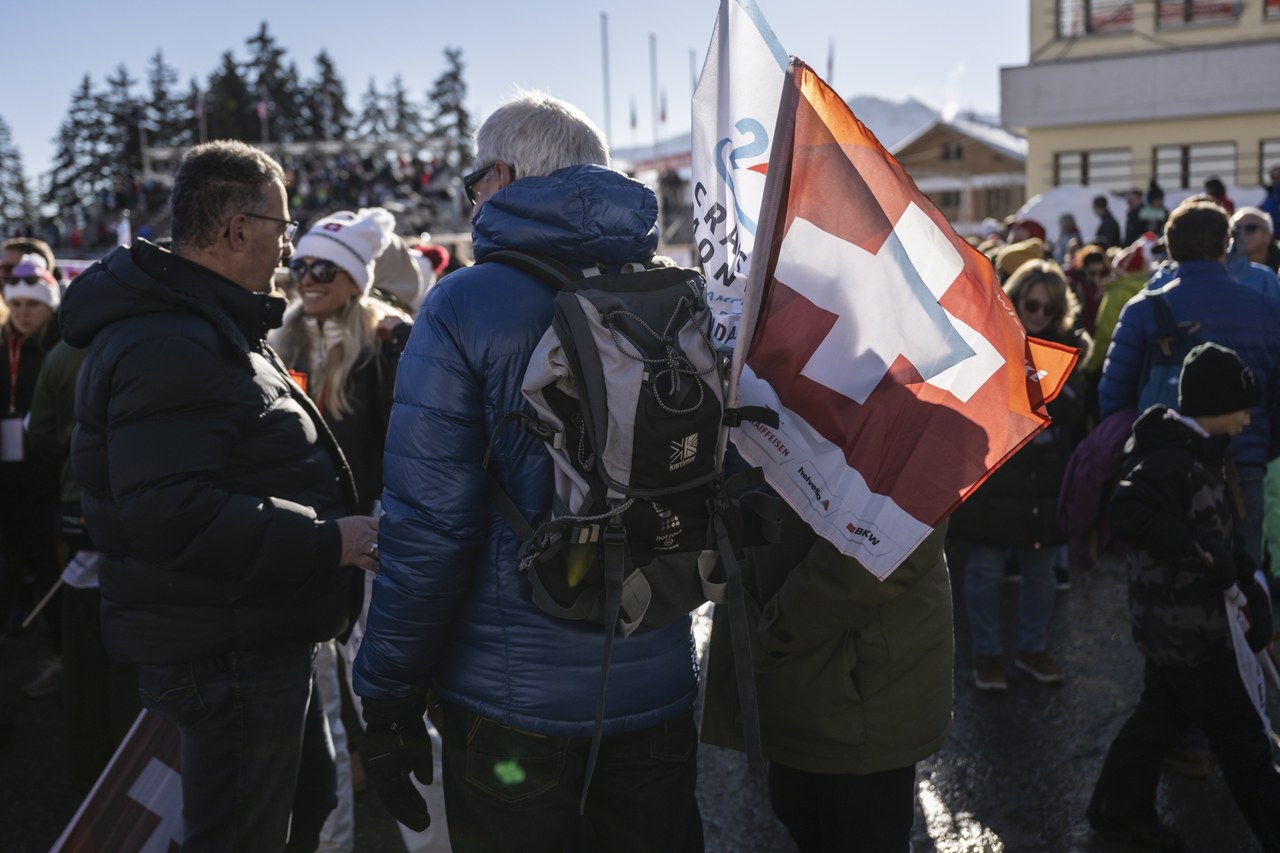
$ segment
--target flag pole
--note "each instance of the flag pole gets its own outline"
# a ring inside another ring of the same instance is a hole
[[[734,347],[728,378],[726,408],[737,408],[740,378],[768,283],[766,277],[767,271],[772,268],[777,249],[775,245],[779,214],[783,205],[783,196],[790,182],[789,153],[794,144],[795,112],[799,94],[797,79],[798,69],[804,64],[793,56],[788,63],[775,126],[755,239],[738,327],[738,337]]]
[[[611,121],[611,107],[609,69],[609,57],[608,34],[607,13],[601,12],[602,72],[604,104],[605,136],[612,146]]]
[[[658,213],[657,223],[659,248],[665,244],[665,240],[663,191],[659,158],[659,127],[658,78],[656,34],[649,33],[651,76],[651,118],[653,137],[653,165],[655,176],[655,184],[654,188],[657,199]]]

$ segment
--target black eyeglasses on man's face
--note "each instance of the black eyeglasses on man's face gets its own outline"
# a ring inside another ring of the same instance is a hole
[[[284,225],[284,229],[283,236],[286,242],[292,242],[295,236],[299,226],[299,222],[295,220],[286,220],[250,212],[243,212],[243,216],[275,222]]]

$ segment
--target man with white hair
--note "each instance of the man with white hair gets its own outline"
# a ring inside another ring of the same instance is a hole
[[[471,220],[477,265],[454,272],[428,293],[400,362],[385,458],[380,570],[353,681],[368,725],[363,751],[371,781],[391,813],[410,828],[423,829],[431,819],[408,774],[430,782],[433,757],[423,721],[429,686],[443,702],[443,773],[449,833],[453,851],[567,849],[589,834],[606,850],[698,851],[704,843],[695,795],[697,738],[692,709],[698,681],[688,618],[630,636],[613,646],[602,736],[582,819],[578,813],[592,745],[605,635],[601,625],[550,617],[533,603],[530,583],[518,568],[521,541],[488,495],[490,474],[526,519],[547,515],[553,500],[552,462],[540,439],[514,427],[493,435],[504,414],[524,408],[520,389],[531,356],[551,321],[554,291],[530,273],[484,259],[501,248],[535,252],[577,268],[600,264],[615,272],[627,263],[650,261],[657,244],[657,201],[651,189],[611,169],[604,136],[576,107],[543,94],[523,93],[494,111],[477,132],[476,168],[462,182],[475,209]]]
[[[1260,208],[1244,206],[1237,209],[1231,218],[1231,226],[1234,239],[1238,241],[1243,252],[1250,262],[1263,265],[1274,271],[1280,271],[1280,247],[1274,240],[1273,227],[1270,217]]]

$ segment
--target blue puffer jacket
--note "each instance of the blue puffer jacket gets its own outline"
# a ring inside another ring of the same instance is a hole
[[[355,666],[354,686],[361,697],[391,699],[414,695],[431,683],[442,697],[507,726],[557,736],[588,736],[592,734],[605,635],[599,626],[553,618],[533,606],[529,583],[517,568],[519,541],[502,516],[486,501],[486,475],[480,464],[497,422],[508,412],[525,407],[519,390],[531,354],[551,320],[553,292],[546,284],[503,264],[481,264],[454,272],[429,294],[400,361],[385,457],[380,572],[375,581],[366,637]],[[580,267],[595,261],[617,264],[650,258],[656,246],[656,198],[644,185],[601,167],[581,166],[514,182],[487,201],[472,220],[478,261],[499,247],[543,252]],[[687,617],[665,628],[616,639],[609,673],[605,733],[646,728],[691,706],[698,678]],[[553,468],[542,443],[513,424],[498,434],[490,469],[529,520],[550,508]]]
[[[1199,321],[1199,340],[1212,341],[1234,349],[1254,373],[1264,394],[1262,404],[1251,412],[1251,425],[1231,442],[1237,463],[1261,466],[1280,452],[1280,422],[1276,408],[1280,401],[1280,301],[1232,281],[1224,265],[1213,261],[1189,261],[1178,264],[1178,278],[1162,290],[1178,321]],[[1144,290],[1127,304],[1122,311],[1104,365],[1099,388],[1100,409],[1103,417],[1122,407],[1134,405],[1138,400],[1144,359],[1157,334],[1156,322]]]

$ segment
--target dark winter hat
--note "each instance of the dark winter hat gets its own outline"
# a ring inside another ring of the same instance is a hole
[[[1213,416],[1251,409],[1261,402],[1260,390],[1252,371],[1240,359],[1235,351],[1212,342],[1207,342],[1193,348],[1184,360],[1179,383],[1179,413],[1189,417]]]

